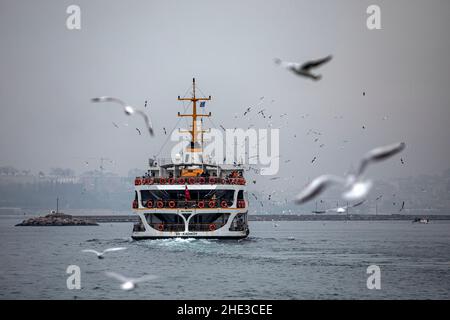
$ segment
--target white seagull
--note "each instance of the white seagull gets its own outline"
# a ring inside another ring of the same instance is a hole
[[[129,278],[117,273],[113,272],[106,272],[106,275],[117,280],[121,282],[120,286],[122,290],[131,290],[137,287],[137,283],[153,280],[158,278],[157,276],[151,275],[146,275],[139,278]]]
[[[103,259],[104,258],[103,255],[108,252],[111,252],[124,250],[127,248],[123,247],[117,247],[113,248],[109,248],[104,250],[105,251],[99,252],[97,251],[92,249],[88,249],[82,250],[82,252],[91,253],[92,253],[96,254],[99,259]]]
[[[376,148],[368,152],[362,159],[356,174],[350,174],[345,177],[343,177],[332,175],[322,175],[315,179],[299,193],[294,201],[298,204],[302,204],[314,198],[331,185],[336,184],[343,185],[345,190],[341,197],[348,201],[358,201],[364,198],[370,190],[372,186],[372,181],[363,178],[362,175],[369,164],[372,163],[384,160],[402,151],[406,146],[404,142],[402,142]]]
[[[321,211],[312,211],[313,213],[320,214],[330,212],[343,213],[347,212],[348,208],[351,208],[356,207],[364,203],[366,201],[364,200],[355,204],[341,207],[338,207]]]
[[[121,105],[124,109],[125,114],[128,115],[138,114],[143,117],[144,120],[148,130],[151,136],[153,136],[154,135],[153,128],[151,121],[149,117],[146,113],[139,109],[133,107],[129,105],[120,99],[113,97],[105,96],[100,97],[92,98],[91,101],[95,103],[109,102],[113,102]]]
[[[297,75],[307,77],[317,81],[321,79],[322,76],[311,73],[311,69],[316,68],[328,62],[332,59],[332,55],[326,57],[321,59],[311,61],[301,64],[294,62],[290,62],[284,61],[278,58],[275,58],[274,61],[277,65],[280,65],[291,71]]]

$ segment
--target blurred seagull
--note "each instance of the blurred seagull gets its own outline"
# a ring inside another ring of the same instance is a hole
[[[137,128],[135,128],[137,131],[139,135],[141,135],[141,131]]]
[[[275,58],[274,61],[277,65],[280,65],[298,75],[310,78],[316,81],[321,79],[322,75],[316,75],[311,73],[311,69],[316,68],[328,62],[332,59],[331,55],[324,58],[307,62],[303,64],[301,64],[294,62],[290,62],[284,61],[278,58]]]
[[[313,213],[320,214],[328,212],[344,213],[347,212],[348,208],[351,208],[356,207],[364,203],[366,201],[364,200],[362,201],[357,203],[349,206],[338,207],[330,209],[324,210],[326,211],[312,211]]]
[[[119,126],[114,122],[111,123],[115,126],[113,127],[119,128]]]
[[[113,272],[106,272],[106,275],[117,280],[121,282],[120,286],[122,290],[131,290],[136,288],[138,283],[153,280],[158,278],[157,276],[151,275],[146,275],[139,278],[128,278],[120,274]]]
[[[127,248],[123,247],[116,247],[114,248],[109,248],[101,252],[99,252],[95,250],[91,249],[86,249],[81,252],[92,253],[96,254],[99,259],[103,259],[104,258],[103,255],[108,252],[111,252],[124,250]]]
[[[90,100],[94,103],[113,102],[121,105],[124,109],[125,114],[128,115],[138,114],[143,117],[144,120],[148,130],[151,136],[155,135],[154,134],[152,124],[150,119],[147,115],[146,113],[145,113],[139,109],[132,107],[121,100],[117,98],[107,96],[104,96],[100,97],[93,98]]]
[[[329,185],[338,184],[344,186],[345,191],[342,195],[343,198],[349,201],[356,201],[366,197],[372,186],[372,182],[369,180],[364,180],[362,176],[367,167],[371,163],[378,162],[386,159],[402,151],[406,147],[405,143],[401,142],[373,149],[366,154],[361,161],[358,169],[355,174],[349,174],[345,177],[343,177],[332,175],[322,175],[315,179],[299,193],[294,201],[298,204],[302,204],[314,198],[325,190]]]

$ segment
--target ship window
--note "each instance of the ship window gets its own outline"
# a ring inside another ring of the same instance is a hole
[[[229,230],[232,231],[241,231],[245,230],[246,226],[246,217],[247,219],[246,213],[240,213],[236,215],[231,224]]]
[[[215,229],[219,229],[227,224],[230,214],[231,213],[209,213],[203,214],[197,214],[192,217],[189,222],[188,231],[211,231],[211,225],[214,225]]]
[[[148,200],[156,201],[160,200],[164,201],[169,200],[185,200],[185,190],[141,190],[141,198],[142,202],[146,202]],[[189,190],[190,197],[192,201],[196,201],[203,200],[207,201],[211,199],[220,200],[224,200],[228,202],[232,202],[234,195],[234,190],[217,190],[213,189],[211,190]]]
[[[184,231],[185,227],[184,221],[182,217],[176,214],[145,214],[148,225],[154,229],[162,231]]]
[[[237,200],[244,200],[244,194],[243,190],[239,190],[237,198]]]

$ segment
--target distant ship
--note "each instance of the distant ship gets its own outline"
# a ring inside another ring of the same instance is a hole
[[[416,223],[428,224],[429,223],[429,219],[423,218],[416,218],[411,222]]]
[[[216,163],[208,157],[203,157],[203,128],[198,129],[197,118],[210,117],[212,113],[206,114],[197,114],[197,102],[203,102],[212,98],[196,97],[195,79],[193,79],[192,98],[178,98],[179,101],[192,101],[192,114],[178,114],[179,117],[192,117],[192,123],[190,133],[191,140],[188,146],[182,154],[177,155],[176,164],[171,160],[158,164],[153,158],[149,162],[149,168],[146,174],[135,179],[135,196],[132,207],[141,220],[133,226],[132,239],[148,239],[175,238],[179,237],[217,239],[241,239],[249,236],[248,219],[248,198],[246,190],[246,181],[243,168],[233,165],[225,165]]]

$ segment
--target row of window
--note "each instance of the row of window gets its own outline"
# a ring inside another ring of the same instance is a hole
[[[187,192],[184,190],[141,190],[141,202],[145,203],[149,200],[155,202],[159,200],[166,201],[170,200],[179,201],[187,200],[194,201],[198,201],[203,200],[207,201],[211,200],[215,200],[219,202],[223,200],[227,202],[233,202],[234,198],[234,190],[219,190],[216,189],[212,190],[190,190]],[[237,196],[237,200],[244,200],[244,191],[239,189]],[[135,199],[137,202],[137,191],[135,195]],[[185,199],[187,198],[186,192],[188,195],[189,199]]]

